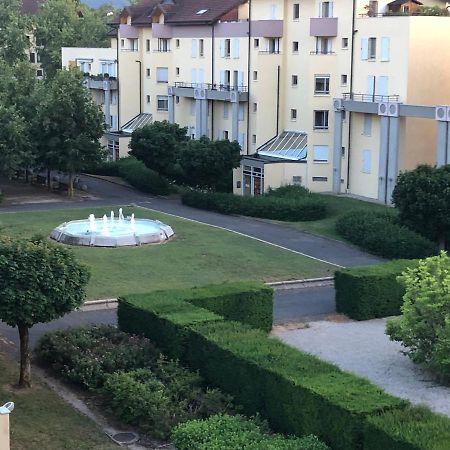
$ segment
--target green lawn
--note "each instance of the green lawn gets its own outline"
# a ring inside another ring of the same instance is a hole
[[[327,203],[329,210],[329,214],[327,218],[318,221],[296,222],[277,222],[300,230],[301,230],[343,241],[346,241],[335,230],[335,224],[337,219],[341,216],[353,210],[376,211],[384,212],[387,209],[392,210],[392,208],[384,205],[366,201],[359,200],[347,197],[325,194],[320,195]]]
[[[161,245],[153,245],[129,248],[98,248],[72,247],[77,257],[91,267],[92,277],[88,287],[88,299],[110,298],[129,293],[142,293],[150,290],[193,286],[221,282],[228,280],[245,280],[249,279],[269,281],[295,279],[331,275],[334,270],[332,266],[244,237],[207,226],[138,208],[127,208],[124,212],[125,216],[134,212],[137,217],[158,219],[172,226],[176,234],[176,239]],[[4,234],[28,236],[38,233],[48,235],[54,227],[65,221],[87,217],[93,212],[97,217],[109,212],[107,207],[96,209],[61,210],[38,212],[0,214],[0,232]]]
[[[0,396],[2,403],[12,400],[15,404],[15,408],[10,417],[11,450],[29,450],[34,449],[57,450],[116,450],[121,448],[113,443],[92,421],[69,406],[50,389],[35,380],[32,389],[18,390],[13,387],[17,380],[18,370],[15,363],[0,357]]]

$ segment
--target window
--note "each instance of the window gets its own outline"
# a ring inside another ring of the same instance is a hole
[[[315,110],[314,113],[314,129],[321,130],[327,130],[328,128],[328,110]]]
[[[208,11],[208,9],[202,9],[198,11],[197,11],[196,15],[202,15]]]
[[[228,119],[229,115],[229,106],[228,102],[224,102],[223,107],[224,105],[223,117],[224,119]]]
[[[293,19],[295,20],[299,19],[299,3],[294,3],[293,6]]]
[[[149,77],[151,76],[151,70],[152,69],[148,68],[146,70],[146,76]]]
[[[302,177],[300,176],[293,176],[292,179],[292,184],[295,185],[301,185],[302,181]]]
[[[258,80],[258,73],[257,71],[253,71],[253,80],[256,81]]]
[[[125,48],[125,39],[121,39],[121,47],[122,49]]]
[[[341,84],[342,86],[346,86],[348,82],[348,78],[347,74],[342,74],[341,77]]]
[[[229,138],[229,132],[226,130],[224,130],[222,134],[222,139],[224,140],[228,140]]]
[[[317,37],[316,40],[316,54],[328,54],[332,53],[332,50],[331,39],[326,37]]]
[[[181,40],[177,39],[176,38],[175,43],[176,48],[179,48],[180,46],[180,41]]]
[[[151,97],[149,96],[151,95],[146,95],[146,100],[147,104],[150,104]]]
[[[370,174],[371,172],[371,150],[366,150],[368,149],[364,150],[363,149],[362,160],[362,172],[365,173]]]
[[[270,7],[270,14],[271,20],[276,20],[277,16],[277,6],[273,4]]]
[[[330,76],[328,75],[316,75],[315,78],[315,88],[314,93],[316,94],[320,94],[322,95],[331,93],[330,92]]]
[[[296,121],[297,119],[297,109],[291,109],[291,121]]]
[[[244,121],[245,113],[245,111],[244,104],[239,104],[238,116],[238,120],[240,121]]]
[[[79,61],[79,67],[81,72],[84,73],[90,73],[91,69],[91,62],[89,61],[81,61],[83,60]]]
[[[117,103],[118,95],[117,91],[113,91],[111,92],[110,101],[111,105],[116,105]]]
[[[150,39],[147,39],[146,42],[146,51],[149,52],[150,52],[151,46],[150,41],[151,43]]]
[[[175,68],[176,76],[179,76],[180,74],[180,68],[178,67]]]
[[[231,40],[229,39],[225,39],[224,42],[224,57],[225,57],[229,58],[231,53]]]
[[[256,134],[253,134],[252,137],[252,144],[256,144],[257,140],[257,138]]]
[[[260,39],[256,38],[254,40],[254,48],[259,48],[259,40]]]
[[[292,52],[294,53],[298,53],[299,49],[299,42],[297,41],[293,41],[292,44]]]
[[[108,140],[108,150],[109,154],[108,155],[108,159],[114,161],[119,159],[119,141],[112,140]]]
[[[36,54],[32,52],[31,52],[29,56],[30,61],[31,63],[35,63],[36,61]]]
[[[369,6],[368,10],[367,15],[371,17],[376,16],[378,13],[378,1],[374,0],[370,0],[369,2]]]
[[[297,86],[298,84],[298,75],[292,75],[291,82],[292,86]]]
[[[313,161],[316,162],[328,162],[328,159],[329,149],[327,145],[314,145],[313,148]]]
[[[375,60],[376,58],[376,38],[372,38],[374,37],[368,39],[368,59],[371,60]]]
[[[107,74],[111,77],[115,77],[116,75],[116,66],[115,62],[111,61],[102,61],[101,64],[101,73],[103,74]]]
[[[314,177],[313,175],[312,180],[312,181],[327,182],[328,180],[328,178],[323,176],[316,176]]]
[[[138,51],[138,39],[128,39],[129,43],[129,50],[134,51]]]
[[[168,111],[168,96],[158,95],[157,98],[157,110],[160,111]]]
[[[382,37],[381,40],[381,61],[384,62],[389,61],[390,59],[390,38],[388,37]]]
[[[170,39],[164,38],[158,38],[158,52],[169,52],[170,50]]]
[[[333,2],[327,1],[319,3],[319,17],[326,18],[333,17]]]
[[[349,42],[348,38],[342,38],[342,43],[341,45],[342,49],[348,49]]]
[[[168,83],[168,68],[166,67],[157,67],[157,72],[156,76],[158,84],[159,83]]]
[[[192,58],[196,58],[197,56],[197,39],[192,39],[191,42],[191,56]]]
[[[112,130],[117,130],[118,126],[117,125],[117,116],[111,115],[110,118],[110,126]]]
[[[234,38],[233,40],[232,57],[236,59],[239,58],[240,50],[240,43],[238,38]]]
[[[41,69],[37,69],[36,72],[36,76],[39,77],[43,77],[43,70]]]
[[[364,114],[363,131],[363,135],[367,136],[371,136],[372,132],[372,115],[370,114]]]
[[[267,41],[267,52],[270,53],[276,53],[276,54],[280,53],[280,39],[278,38],[268,38]]]
[[[255,103],[253,103],[253,112],[256,113],[257,111],[258,105],[255,101]]]
[[[204,39],[199,39],[199,57],[203,57],[204,55]]]
[[[175,103],[178,104],[179,104],[180,100],[180,97],[179,96],[175,96]]]

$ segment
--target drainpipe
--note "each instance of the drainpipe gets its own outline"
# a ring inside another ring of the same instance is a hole
[[[116,46],[116,50],[117,70],[117,109],[118,129],[119,131],[121,127],[120,116],[120,86],[119,65],[119,30],[117,30]]]
[[[214,87],[215,79],[215,72],[214,74],[215,68],[215,24],[212,24],[212,55],[211,68],[212,72],[211,79],[212,87]],[[213,99],[211,102],[212,107],[211,108],[211,139],[214,139],[214,112],[215,102]]]
[[[143,111],[142,100],[142,62],[138,60],[134,61],[139,64],[139,112],[141,115]]]
[[[354,62],[354,36],[357,31],[355,28],[356,6],[356,0],[352,0],[352,16],[351,39],[351,50],[350,73],[350,99],[352,98],[353,90],[353,84]],[[347,157],[347,177],[346,190],[348,191],[349,187],[350,167],[351,141],[352,119],[352,112],[349,112],[348,117],[349,124],[348,127],[348,134]]]
[[[250,90],[251,81],[250,83],[251,75],[251,41],[252,35],[251,30],[252,18],[251,14],[252,4],[252,0],[248,0],[249,6],[248,32],[248,45],[247,68],[247,88],[248,94],[247,109],[247,137],[246,154],[249,155],[250,143],[250,95],[251,89]]]
[[[276,114],[276,134],[278,137],[279,131],[279,121],[280,101],[280,67],[278,64],[277,71],[277,95]]]

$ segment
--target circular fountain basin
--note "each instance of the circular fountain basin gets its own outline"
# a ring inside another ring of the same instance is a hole
[[[76,220],[61,224],[51,232],[50,237],[59,242],[70,245],[109,247],[134,246],[153,243],[161,243],[166,241],[172,237],[174,233],[171,227],[161,222],[147,219],[110,219],[106,220],[102,219],[95,219],[95,221],[83,220]]]

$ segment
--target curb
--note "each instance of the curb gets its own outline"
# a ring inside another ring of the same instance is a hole
[[[328,287],[334,285],[334,277],[320,277],[322,278],[317,278],[293,280],[272,282],[265,283],[266,285],[271,287],[276,290],[281,290],[316,287]],[[104,309],[113,309],[117,308],[118,300],[117,298],[111,298],[109,299],[103,299],[86,301],[80,309],[80,311],[90,311]]]

